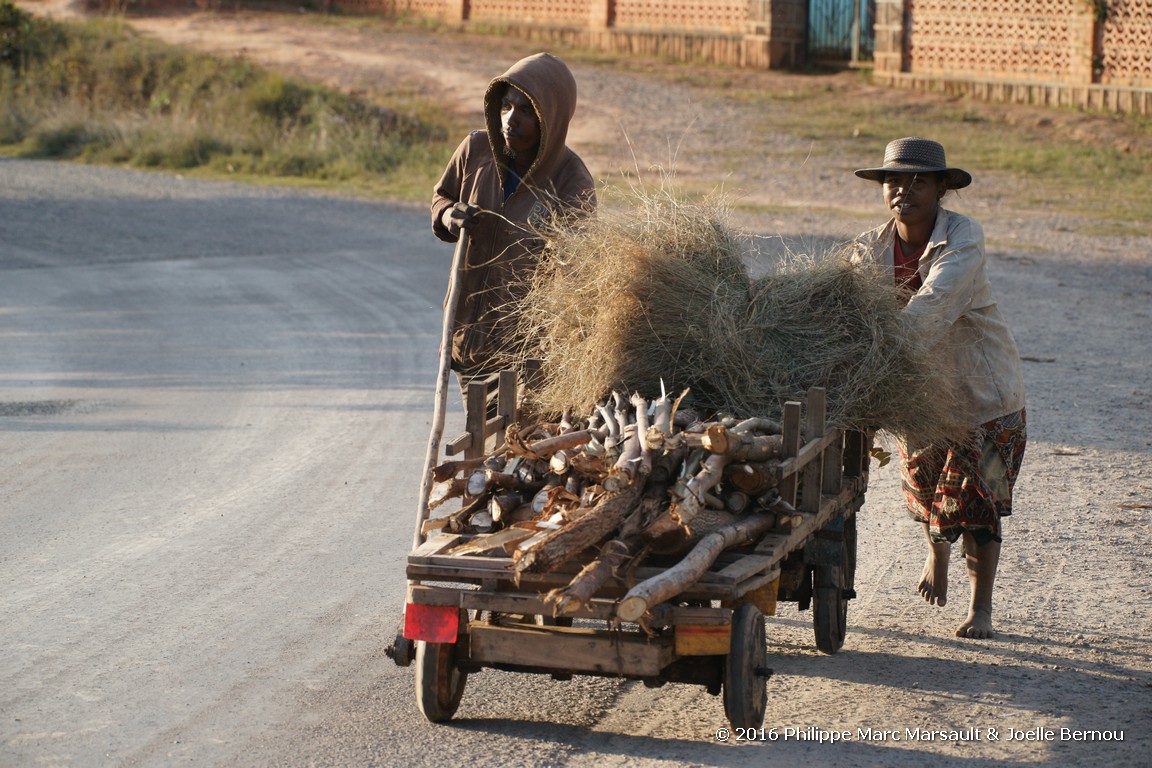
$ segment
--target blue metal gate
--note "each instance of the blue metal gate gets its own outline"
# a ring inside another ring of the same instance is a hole
[[[808,37],[808,59],[812,62],[849,62],[854,63],[872,61],[874,40],[875,0],[809,0]]]

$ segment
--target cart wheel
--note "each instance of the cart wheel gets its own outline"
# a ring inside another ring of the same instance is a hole
[[[813,570],[812,607],[815,639],[818,649],[827,654],[833,654],[843,646],[847,628],[847,605],[849,597],[854,595],[853,589],[856,553],[856,525],[855,516],[845,520],[843,541],[840,552],[839,565],[818,565]]]
[[[767,654],[764,616],[757,607],[747,603],[737,609],[733,618],[729,653],[725,662],[723,693],[725,714],[733,728],[758,728],[763,724],[767,701],[767,677],[772,673],[767,668]]]
[[[415,679],[417,703],[425,717],[433,723],[446,722],[453,717],[460,703],[468,674],[455,665],[456,643],[431,643],[420,641],[416,644],[416,670]]]

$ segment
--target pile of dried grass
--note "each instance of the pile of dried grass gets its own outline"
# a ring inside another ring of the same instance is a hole
[[[842,426],[876,429],[926,442],[957,438],[965,434],[969,426],[956,420],[959,398],[956,377],[944,369],[918,335],[912,318],[900,310],[903,304],[890,277],[869,266],[850,263],[844,250],[819,256],[795,257],[784,261],[775,272],[755,282],[750,298],[750,313],[746,331],[747,366],[756,373],[751,387],[757,398],[748,404],[757,407],[799,398],[811,386],[824,386],[828,392],[829,422]]]
[[[872,268],[849,263],[842,253],[789,258],[768,276],[753,281],[744,261],[756,241],[735,233],[727,224],[727,210],[720,204],[690,204],[663,190],[656,194],[634,191],[627,205],[602,208],[597,217],[550,232],[547,252],[519,307],[521,335],[532,342],[517,355],[542,359],[543,381],[535,393],[536,407],[544,413],[588,412],[613,391],[638,392],[647,397],[689,388],[697,408],[737,415],[778,417],[786,400],[802,399],[812,385],[828,390],[828,419],[833,425],[881,430],[918,439],[953,437],[962,428],[951,420],[956,405],[953,379],[935,366],[901,310],[895,288]]]

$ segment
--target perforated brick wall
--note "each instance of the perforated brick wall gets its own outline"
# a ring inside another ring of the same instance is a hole
[[[750,0],[615,0],[615,27],[624,28],[672,29],[693,31],[707,30],[744,31],[750,20]]]
[[[1152,3],[1147,0],[1110,0],[1107,4],[1107,14],[1100,31],[1099,80],[1103,83],[1144,87],[1152,87]]]
[[[1091,66],[1090,38],[1085,40],[1085,20],[1090,25],[1090,8],[1085,0],[909,0],[908,52],[912,71],[923,74],[994,76],[1064,80],[1080,76]]]
[[[588,25],[592,18],[593,6],[597,4],[597,0],[470,0],[469,18],[473,21],[512,21],[536,24],[571,25]]]
[[[894,81],[910,77],[918,83],[944,79],[977,83],[1014,83],[1012,94],[1031,93],[1038,85],[1093,86],[1073,101],[1091,106],[1102,99],[1104,108],[1147,112],[1145,95],[1152,86],[1152,0],[875,0],[874,67],[876,75]],[[793,67],[803,64],[808,0],[329,0],[337,7],[364,13],[407,14],[465,22],[497,22],[522,27],[523,34],[573,45],[761,68]]]
[[[627,53],[635,53],[744,67],[772,69],[802,65],[806,36],[806,0],[326,0],[336,7],[353,12],[391,16],[408,14],[457,22],[500,24],[529,39]]]

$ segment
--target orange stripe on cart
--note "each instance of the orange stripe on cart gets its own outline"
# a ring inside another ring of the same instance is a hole
[[[730,625],[676,625],[675,630],[675,651],[677,655],[684,656],[711,655],[720,655],[728,653],[730,644]]]

